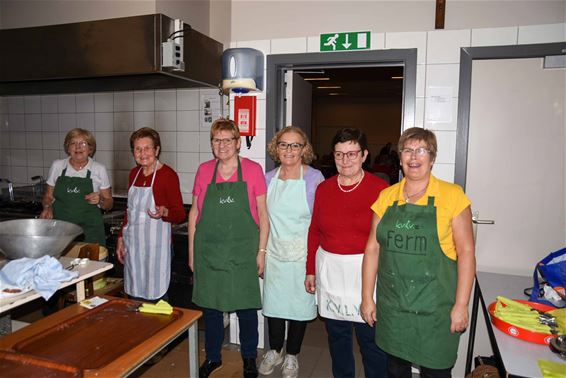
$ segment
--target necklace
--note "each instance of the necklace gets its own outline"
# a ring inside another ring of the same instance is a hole
[[[403,193],[405,198],[405,202],[407,203],[411,203],[410,199],[419,195],[423,194],[426,190],[428,186],[428,183],[426,187],[421,190],[411,195],[408,195],[404,188]]]
[[[353,188],[347,190],[343,189],[343,188],[340,183],[340,175],[338,176],[337,181],[338,186],[341,191],[345,193],[348,193],[353,191],[359,186],[363,179],[365,175],[365,173],[362,169],[362,174],[360,179],[355,185]]]

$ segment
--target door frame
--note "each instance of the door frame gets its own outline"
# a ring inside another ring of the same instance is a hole
[[[566,54],[566,42],[560,42],[558,43],[536,44],[487,47],[463,47],[460,51],[460,65],[458,119],[457,124],[455,168],[454,182],[459,185],[465,190],[466,186],[467,162],[470,112],[472,72],[473,60],[480,60],[509,59],[532,58],[543,57],[553,55],[562,55]]]
[[[275,133],[285,126],[285,71],[303,69],[346,68],[390,66],[404,66],[401,131],[416,125],[415,124],[416,84],[417,54],[417,48],[407,49],[373,50],[350,52],[279,54],[268,55],[266,65],[266,141],[269,142]],[[266,171],[274,168],[275,164],[266,154]]]

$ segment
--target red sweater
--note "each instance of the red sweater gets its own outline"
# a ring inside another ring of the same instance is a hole
[[[366,172],[363,180],[356,189],[348,193],[343,192],[338,188],[337,175],[330,178],[319,185],[316,191],[313,213],[308,235],[308,251],[306,269],[306,274],[315,275],[315,261],[317,249],[321,246],[326,251],[338,254],[360,254],[364,252],[371,226],[373,212],[370,207],[377,199],[381,191],[388,186],[386,182],[370,173]],[[351,189],[355,186],[342,186],[346,190]]]
[[[157,171],[153,187],[153,193],[156,206],[165,206],[168,210],[168,216],[162,218],[163,221],[173,223],[180,223],[186,220],[186,212],[183,206],[182,196],[180,190],[180,183],[177,173],[167,165],[163,165],[163,167]],[[140,172],[135,183],[133,181],[140,167],[136,166],[130,172],[128,182],[128,189],[133,185],[137,187],[150,187],[153,174],[146,176]],[[126,210],[123,226],[127,225],[127,208]]]

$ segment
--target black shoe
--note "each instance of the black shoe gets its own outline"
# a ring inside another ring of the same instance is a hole
[[[243,360],[244,370],[243,374],[244,378],[257,378],[258,376],[258,372],[256,364],[256,359],[254,358],[247,358]]]
[[[214,362],[207,359],[203,363],[200,367],[199,370],[199,378],[206,378],[210,376],[213,373],[221,369],[222,367],[222,361],[220,361]]]

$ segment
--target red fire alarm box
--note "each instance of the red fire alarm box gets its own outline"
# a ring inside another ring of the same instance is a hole
[[[239,129],[241,136],[255,136],[256,132],[256,96],[235,96],[234,101],[234,119]]]

